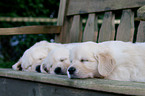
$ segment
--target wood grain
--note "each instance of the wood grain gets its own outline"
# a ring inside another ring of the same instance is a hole
[[[83,41],[92,41],[96,42],[97,40],[98,31],[97,20],[97,16],[94,14],[89,14],[88,21],[87,19],[87,24],[86,24],[83,36]]]
[[[137,36],[137,40],[135,41],[140,42],[145,42],[145,21],[140,21],[140,23],[138,29]]]
[[[60,0],[59,11],[58,15],[57,24],[58,26],[62,26],[64,21],[64,17],[66,13],[66,8],[67,0]]]
[[[96,91],[109,92],[121,94],[132,95],[144,95],[145,93],[145,83],[139,82],[125,81],[109,80],[93,78],[89,79],[70,79],[65,75],[59,75],[45,74],[33,72],[15,71],[11,69],[4,69],[0,68],[0,78],[10,78],[14,80],[19,80],[26,81],[30,83],[31,82],[37,82],[43,84],[43,83],[47,85],[47,84],[61,86],[67,88],[67,85],[70,88],[74,88],[82,90],[84,89],[89,90]],[[2,82],[1,81],[0,85],[5,84],[9,87],[1,87],[2,90],[0,90],[2,93],[4,88],[10,88],[9,84],[6,84],[7,80]],[[53,94],[59,92],[56,90],[57,89],[53,90]],[[14,86],[11,86],[14,89],[12,90],[16,89],[14,87],[15,84],[12,85]],[[19,88],[28,88],[23,86],[22,86]],[[24,83],[23,83],[22,85],[29,85]],[[7,93],[11,93],[11,91],[7,91]],[[28,94],[31,96],[35,96],[36,95],[32,95]],[[39,89],[43,87],[39,86]],[[28,93],[33,89],[31,87],[31,89]],[[77,91],[73,91],[74,94]],[[8,95],[11,96],[12,96],[12,94]],[[101,96],[104,96],[102,93]],[[74,95],[70,95],[68,96],[72,96]],[[85,95],[81,95],[79,96],[83,96]],[[91,95],[89,96],[93,96],[95,95]],[[46,89],[45,93],[47,91]],[[55,95],[58,96],[58,95],[59,94]],[[27,91],[29,90],[24,90]],[[104,95],[107,96],[109,95]],[[34,86],[33,88],[35,88]],[[38,92],[37,90],[36,92]],[[19,96],[18,94],[17,96]],[[55,96],[54,94],[53,96]],[[63,94],[62,96],[64,96]]]
[[[123,10],[123,11],[120,23],[117,31],[117,35],[116,40],[129,41],[133,41],[134,31],[134,13],[129,9],[125,10]]]
[[[64,25],[62,28],[60,36],[60,42],[63,43],[70,43],[70,30],[72,25],[73,19],[73,17],[67,17],[69,18],[65,18]]]
[[[72,27],[71,25],[70,34],[69,42],[81,42],[82,36],[82,28],[81,19],[80,15],[75,15],[73,18]]]
[[[100,12],[114,10],[122,9],[133,8],[140,7],[144,5],[145,5],[145,0],[69,0],[69,3],[67,15],[70,15],[83,14],[95,12]]]
[[[114,40],[115,32],[115,27],[114,23],[115,15],[111,12],[105,12],[104,18],[103,19],[103,23],[100,30],[99,35],[98,43],[99,42],[111,40]]]
[[[68,0],[60,0],[59,10],[58,17],[57,25],[59,26],[63,26],[62,29],[61,28],[61,33],[60,34],[56,34],[55,37],[55,42],[60,42],[58,43],[63,42],[62,39],[63,34],[65,34],[65,30],[64,32],[65,29],[63,29],[67,27],[63,27],[65,26],[64,23],[65,22],[68,22],[66,20],[68,19],[65,19],[66,12],[66,8],[68,4]],[[64,21],[64,20],[65,20],[66,21]]]
[[[59,26],[26,26],[22,27],[10,28],[0,28],[0,35],[11,35],[26,34],[56,34],[60,33],[61,27]]]

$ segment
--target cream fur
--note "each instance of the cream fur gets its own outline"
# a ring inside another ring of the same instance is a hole
[[[78,46],[73,48],[71,52],[71,58],[72,62],[69,68],[72,67],[76,68],[76,70],[74,74],[70,74],[67,70],[68,77],[71,78],[86,78],[103,77],[106,79],[116,80],[125,81],[136,81],[145,82],[145,43],[138,43],[134,44],[129,42],[115,41],[106,41],[108,42],[97,43],[99,44],[93,43],[89,43]]]
[[[60,67],[61,69],[61,73],[59,74],[66,74],[67,68],[68,68],[70,64],[69,55],[69,49],[68,49],[64,47],[59,47],[61,48],[57,48],[51,51],[42,63],[40,69],[41,67],[41,72],[44,73],[57,74],[54,72],[57,67]]]
[[[43,60],[47,57],[48,53],[53,49],[57,47],[62,46],[61,44],[51,43],[50,43],[46,41],[42,41],[38,42],[24,52],[23,56],[19,59],[17,63],[16,63],[11,67],[15,70],[19,70],[20,68],[18,67],[21,67],[23,71],[31,71],[35,72],[36,66],[41,64]]]
[[[79,44],[84,44],[82,43],[70,43],[66,44],[63,44],[63,47],[57,48],[51,51],[42,63],[40,69],[41,67],[41,72],[44,73],[57,74],[54,72],[57,67],[60,67],[61,69],[61,73],[59,74],[67,74],[67,68],[68,68],[70,64],[70,60],[69,58],[70,52],[69,52],[72,48],[81,45]],[[86,43],[88,42],[83,42]],[[63,63],[62,61],[63,59]]]

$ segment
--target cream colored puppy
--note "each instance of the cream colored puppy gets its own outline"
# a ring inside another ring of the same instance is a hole
[[[127,42],[117,41],[106,41],[108,42],[98,43],[99,44],[93,43],[89,43],[78,46],[73,48],[71,52],[71,57],[72,63],[68,69],[67,73],[69,78],[87,78],[102,77],[106,79],[116,80],[125,81],[136,81],[145,82],[145,43],[139,43],[135,44]]]
[[[66,74],[67,70],[67,68],[68,68],[70,64],[69,53],[69,49],[68,49],[64,47],[59,47],[61,48],[57,48],[51,51],[42,63],[40,69],[41,67],[41,72],[44,73],[57,74],[61,75]]]
[[[82,43],[70,43],[68,44],[63,44],[63,47],[59,48],[57,48],[51,51],[42,63],[40,69],[41,67],[41,72],[44,73],[57,74],[62,75],[60,74],[64,75],[62,74],[67,74],[67,68],[68,68],[70,64],[70,60],[69,58],[70,52],[69,52],[72,48],[81,45],[79,44],[84,44]],[[86,43],[88,42],[83,42]]]
[[[35,72],[36,70],[36,66],[40,65],[42,62],[47,56],[50,51],[55,48],[61,46],[61,44],[51,43],[50,43],[46,41],[42,41],[38,42],[24,52],[23,56],[21,57],[17,63],[12,66],[13,69],[16,70],[20,70],[22,69],[24,71],[31,71]]]

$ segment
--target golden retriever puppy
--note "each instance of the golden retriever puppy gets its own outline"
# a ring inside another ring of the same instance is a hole
[[[42,62],[47,56],[50,51],[55,48],[61,46],[61,44],[51,43],[50,43],[46,41],[41,41],[39,42],[38,42],[24,52],[23,56],[21,57],[17,63],[12,66],[13,69],[16,70],[31,71],[35,72],[36,70],[36,66],[40,65]]]
[[[40,68],[42,73],[58,74],[61,75],[67,74],[67,68],[68,68],[70,64],[70,60],[69,58],[70,52],[69,52],[72,48],[77,46],[83,43],[70,43],[68,44],[63,44],[63,47],[59,48],[57,48],[51,51],[42,63]],[[86,43],[85,41],[84,43]]]
[[[46,57],[42,63],[40,69],[41,67],[41,72],[44,73],[57,74],[61,75],[66,74],[67,70],[67,68],[68,68],[70,64],[69,53],[69,49],[68,49],[64,47],[59,47],[61,48],[57,48],[49,52],[48,56]]]
[[[116,80],[125,81],[136,81],[145,82],[145,43],[140,43],[134,44],[129,42],[115,41],[105,41],[107,42],[97,43],[91,43],[83,44],[79,46],[73,48],[71,52],[71,58],[72,62],[67,71],[68,77],[71,78],[89,78],[100,77],[106,79]]]

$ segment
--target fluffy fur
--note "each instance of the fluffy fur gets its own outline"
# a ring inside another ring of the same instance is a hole
[[[46,41],[42,41],[38,42],[24,52],[23,56],[21,57],[17,63],[12,66],[13,69],[16,70],[20,70],[22,69],[24,71],[31,71],[35,72],[36,66],[40,65],[42,62],[47,56],[49,52],[53,49],[57,47],[62,46],[61,44],[51,43],[50,43]]]
[[[79,44],[84,44],[82,43],[70,43],[68,44],[63,44],[63,47],[57,48],[51,51],[42,63],[40,69],[41,67],[41,72],[43,73],[58,74],[67,74],[67,68],[69,67],[70,63],[69,54],[70,56],[70,50],[74,47],[81,45]],[[83,42],[86,43],[88,42]]]
[[[43,73],[58,74],[66,74],[67,70],[67,68],[68,68],[70,64],[69,55],[69,49],[68,49],[64,47],[59,47],[61,48],[57,48],[51,51],[42,63],[40,69],[41,67],[41,72]],[[60,68],[58,71],[60,72],[55,72],[56,68]]]
[[[115,41],[106,41],[108,42],[98,43],[91,43],[83,44],[79,46],[73,48],[71,52],[71,58],[72,62],[70,66],[67,71],[67,73],[69,78],[87,78],[102,77],[106,79],[116,80],[125,81],[136,81],[145,82],[145,43],[136,43],[134,44],[129,42]],[[70,73],[70,69],[75,67],[75,71]]]

